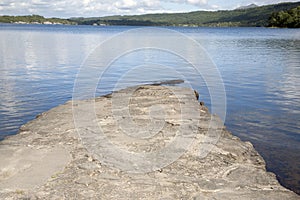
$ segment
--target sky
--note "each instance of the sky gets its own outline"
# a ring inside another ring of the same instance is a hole
[[[129,15],[136,14],[159,13],[186,12],[201,10],[227,10],[234,9],[241,6],[245,6],[254,3],[258,5],[275,4],[281,2],[296,2],[300,0],[112,0],[40,0],[0,0],[0,15],[27,15],[36,14],[48,17],[59,17],[63,18],[78,17],[93,17],[115,15]]]

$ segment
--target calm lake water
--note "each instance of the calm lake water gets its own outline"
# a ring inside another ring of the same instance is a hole
[[[300,193],[300,69],[300,29],[236,28],[170,28],[182,33],[194,39],[201,44],[217,67],[224,82],[227,98],[227,114],[225,123],[228,129],[243,140],[251,141],[267,163],[268,170],[274,172],[283,185]],[[114,35],[133,28],[134,27],[114,27],[31,25],[10,25],[0,24],[0,134],[0,140],[9,135],[16,134],[21,125],[35,118],[36,115],[71,99],[73,90],[74,81],[80,67],[90,53],[102,42]],[[96,95],[100,95],[111,91],[116,83],[124,73],[131,70],[132,77],[140,77],[126,84],[132,85],[154,81],[182,78],[180,74],[184,71],[189,71],[191,83],[199,91],[201,100],[210,108],[210,96],[205,84],[201,77],[193,76],[189,64],[169,53],[149,49],[130,53],[115,61],[97,89]],[[178,73],[169,73],[167,68],[163,71],[159,70],[146,73],[139,66],[145,61],[174,68]],[[97,60],[88,59],[96,64]]]

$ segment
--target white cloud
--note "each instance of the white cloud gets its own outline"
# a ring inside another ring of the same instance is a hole
[[[196,5],[200,5],[207,4],[207,1],[205,0],[187,0],[187,4],[188,3]]]
[[[117,14],[125,13],[126,14],[136,14],[143,13],[149,11],[161,10],[160,1],[158,0],[117,0],[113,2],[110,0],[46,0],[1,0],[0,4],[0,8],[3,12],[1,14],[21,15],[24,14],[38,14],[42,15],[51,16],[64,15],[68,17],[73,16],[99,16]]]
[[[204,5],[208,3],[207,0],[164,0],[160,2],[169,2],[179,4],[188,4],[196,6],[199,6]]]
[[[122,0],[120,1],[116,1],[113,5],[118,9],[133,9],[137,8],[138,4],[136,1],[132,0]]]

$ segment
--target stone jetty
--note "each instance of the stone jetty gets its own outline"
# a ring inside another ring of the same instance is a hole
[[[207,108],[196,99],[197,93],[190,89],[172,86],[164,86],[157,84],[133,87],[121,90],[108,95],[87,100],[70,101],[39,115],[33,120],[22,126],[18,134],[7,138],[0,142],[0,199],[135,199],[193,199],[197,200],[208,199],[232,200],[237,199],[270,199],[275,200],[290,199],[300,199],[298,195],[281,186],[276,179],[275,175],[266,171],[265,162],[249,142],[244,142],[227,131],[218,118],[210,114]]]

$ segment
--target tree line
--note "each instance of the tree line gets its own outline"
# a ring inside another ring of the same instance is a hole
[[[196,26],[230,27],[230,26],[239,27],[278,27],[299,28],[300,2],[296,2],[292,3],[283,3],[257,7],[252,7],[244,9],[213,11],[198,11],[187,13],[180,13],[150,14],[140,15],[118,16],[99,17],[87,18],[82,17],[78,18],[63,19],[57,18],[47,18],[38,15],[16,16],[0,16],[0,23],[19,23],[42,24],[60,24],[83,25],[116,25],[139,26],[187,26],[191,27]]]
[[[300,6],[297,7],[286,11],[284,11],[274,12],[269,19],[269,26],[273,27],[277,27],[294,28],[300,28]]]
[[[13,16],[3,15],[5,16],[0,16],[0,23],[19,23],[38,24],[77,24],[67,19],[53,18],[46,18],[42,16],[38,15],[31,15],[17,16]]]
[[[271,5],[262,6],[258,7],[251,7],[244,9],[229,10],[211,11],[198,11],[186,13],[175,13],[153,14],[137,15],[115,16],[102,17],[84,18],[72,18],[73,21],[79,24],[86,25],[121,25],[144,26],[211,26],[215,27],[216,26],[226,27],[230,26],[245,27],[265,27],[270,26],[269,18],[272,14],[277,12],[289,10],[298,6],[300,6],[300,2],[293,3],[283,3]]]

